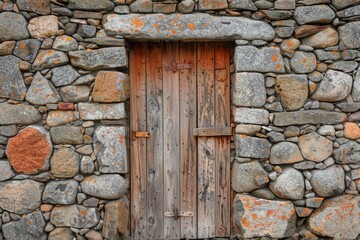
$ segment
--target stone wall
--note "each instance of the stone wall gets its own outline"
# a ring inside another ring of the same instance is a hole
[[[360,131],[360,74],[358,68],[360,57],[360,0],[185,0],[181,1],[115,0],[1,0],[0,6],[0,239],[121,239],[129,237],[129,200],[128,103],[129,99],[128,52],[124,38],[130,41],[157,40],[235,41],[232,75],[232,93],[233,121],[236,122],[232,171],[232,188],[237,194],[233,202],[236,235],[240,238],[268,238],[315,239],[322,238],[355,239],[360,235]]]

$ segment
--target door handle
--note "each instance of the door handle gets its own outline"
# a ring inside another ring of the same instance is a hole
[[[134,140],[135,142],[136,138],[148,138],[150,137],[149,133],[150,134],[149,132],[141,132],[133,131],[132,138],[133,142]]]

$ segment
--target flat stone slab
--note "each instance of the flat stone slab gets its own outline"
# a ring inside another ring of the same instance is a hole
[[[64,227],[85,228],[89,228],[93,227],[98,224],[100,219],[100,215],[96,208],[87,208],[83,206],[79,205],[72,205],[70,206],[57,206],[52,210],[50,219],[51,223],[58,227]]]
[[[347,116],[345,113],[331,112],[319,110],[309,110],[307,111],[285,112],[279,113],[275,113],[273,123],[277,126],[301,125],[306,124],[336,124],[344,122],[346,120]]]
[[[85,178],[81,183],[81,187],[83,192],[88,195],[104,199],[117,199],[121,197],[125,194],[128,187],[128,183],[123,177],[118,174],[103,174],[98,176],[94,175]]]
[[[241,17],[219,17],[203,13],[197,13],[195,14],[171,14],[167,15],[161,14],[149,14],[143,15],[139,14],[123,15],[110,14],[103,17],[102,25],[107,34],[113,36],[120,35],[127,39],[142,40],[186,40],[190,41],[213,40],[231,40],[242,39],[251,40],[258,39],[270,41],[275,37],[275,33],[271,26],[264,22]]]
[[[124,119],[126,116],[125,108],[125,104],[123,103],[104,104],[90,103],[79,103],[78,105],[78,109],[80,113],[80,118],[84,120],[115,120]]]
[[[16,124],[27,125],[38,122],[41,120],[41,116],[42,116],[35,107],[27,105],[22,104],[12,105],[14,104],[10,104],[3,102],[5,103],[0,103],[0,125],[7,125]]]
[[[266,139],[261,138],[251,137],[244,135],[236,135],[236,155],[240,157],[261,158],[268,158],[270,155],[270,150],[271,146],[270,142]]]

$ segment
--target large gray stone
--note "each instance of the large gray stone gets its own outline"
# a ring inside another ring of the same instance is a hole
[[[338,10],[340,10],[350,6],[355,5],[360,3],[360,0],[332,0],[331,4]]]
[[[91,0],[69,0],[67,7],[70,9],[83,10],[101,11],[102,10],[111,10],[116,6],[109,0],[99,0],[95,1]]]
[[[334,150],[333,155],[334,158],[337,163],[342,164],[356,164],[360,163],[360,144],[354,141],[350,141],[340,146],[339,148]]]
[[[125,108],[125,104],[123,103],[106,104],[88,103],[79,103],[78,105],[78,109],[80,113],[80,118],[84,120],[115,120],[124,119],[126,116]]]
[[[0,42],[8,40],[20,40],[25,39],[30,37],[30,36],[27,29],[27,24],[28,26],[26,19],[20,14],[12,12],[4,12],[0,13]]]
[[[312,23],[324,23],[322,24],[330,23],[335,17],[335,13],[329,6],[325,5],[315,5],[313,6],[302,6],[296,7],[294,15],[294,18],[297,22],[300,25]]]
[[[297,110],[303,107],[306,102],[308,98],[308,93],[309,89],[308,85],[307,76],[305,75],[288,74],[286,75],[280,75],[276,77],[275,92],[279,97],[282,105],[285,109],[290,111]]]
[[[50,132],[53,143],[58,144],[82,144],[84,140],[82,132],[80,127],[74,126],[59,126],[55,127],[51,127]]]
[[[125,47],[110,47],[108,48],[102,48],[97,50],[85,51],[73,51],[69,52],[71,62],[74,66],[88,70],[95,70],[111,68],[124,68],[128,66],[128,59]]]
[[[358,5],[356,6],[354,6],[341,11],[337,12],[337,16],[340,18],[347,18],[360,15],[360,6]]]
[[[324,76],[323,80],[320,83],[316,91],[311,97],[312,99],[320,101],[334,102],[342,100],[346,98],[350,94],[352,87],[353,82],[352,77],[348,74],[338,71],[328,70]]]
[[[297,218],[293,204],[289,201],[274,201],[252,197],[248,195],[236,194],[233,205],[234,215],[234,221],[240,232],[239,232],[244,238],[248,239],[266,236],[273,238],[283,238],[288,237],[295,233],[296,229],[296,222]]]
[[[50,0],[39,0],[35,1],[31,0],[17,0],[16,3],[19,9],[23,11],[35,12],[35,13],[43,15],[46,15],[50,13]]]
[[[23,216],[20,220],[11,222],[3,225],[2,230],[5,238],[9,240],[16,240],[20,239],[33,240],[46,239],[46,234],[45,236],[44,230],[46,223],[40,211],[37,211],[30,214]]]
[[[310,181],[313,188],[313,191],[318,195],[322,197],[331,197],[339,195],[345,190],[345,173],[342,167],[337,165],[335,165],[323,170],[314,170],[311,172],[312,176]]]
[[[0,103],[0,108],[1,112],[0,117],[0,125],[9,125],[13,124],[28,125],[41,121],[41,115],[35,107],[27,105],[21,104],[19,104],[15,105],[4,102],[5,103]]]
[[[252,0],[234,0],[229,3],[229,8],[232,9],[238,9],[247,10],[256,11],[257,9],[257,8],[253,2]]]
[[[257,124],[264,125],[268,125],[269,121],[269,112],[263,109],[241,108],[236,108],[234,112],[234,121],[237,123]]]
[[[55,88],[47,79],[42,76],[40,72],[37,72],[26,94],[26,101],[27,101],[35,105],[45,105],[51,103],[57,103],[61,101],[61,98],[59,94]]]
[[[35,39],[28,39],[26,40],[18,41],[14,50],[14,55],[17,56],[23,60],[30,62],[33,62],[36,56],[41,45],[41,43],[39,40]]]
[[[301,152],[305,159],[316,162],[320,162],[326,159],[331,156],[333,148],[333,142],[322,136],[314,132],[308,134],[300,136],[299,139],[299,147],[301,151]]]
[[[102,230],[102,235],[107,239],[112,239],[114,240],[123,238],[129,234],[129,217],[130,213],[129,208],[129,201],[126,196],[120,199],[120,200],[108,202],[105,206],[105,211],[104,224]]]
[[[356,239],[360,233],[360,226],[359,222],[360,210],[360,196],[344,195],[325,200],[320,207],[313,212],[310,216],[307,221],[307,225],[312,232],[320,236],[332,238],[337,239]]]
[[[267,72],[284,73],[285,71],[283,59],[280,52],[280,49],[276,47],[264,47],[259,49],[253,46],[239,46],[235,48],[234,60],[235,66],[236,71]]]
[[[9,161],[2,161],[1,159],[0,164],[0,182],[7,180],[15,176],[15,174],[11,167],[9,163]]]
[[[126,192],[128,187],[128,183],[123,177],[118,174],[103,174],[98,176],[94,175],[85,178],[81,183],[82,192],[91,196],[97,197],[103,199],[117,199],[123,196]]]
[[[304,178],[301,172],[293,168],[285,168],[280,176],[277,177],[276,181],[272,182],[270,182],[269,187],[274,194],[280,198],[295,200],[302,199],[304,194],[305,188]]]
[[[105,15],[102,22],[104,29],[109,36],[121,35],[128,39],[145,40],[160,40],[164,39],[171,40],[233,40],[240,39],[252,40],[256,39],[271,40],[275,37],[275,33],[272,27],[268,24],[264,22],[241,17],[229,17],[223,16],[219,17],[203,13],[197,13],[195,14],[183,14],[185,15],[173,14],[168,15],[160,14],[151,14],[141,15],[137,14],[121,15],[117,15],[113,14]]]
[[[243,193],[246,192],[250,192],[256,189],[263,187],[269,180],[267,172],[263,169],[259,162],[260,161],[252,161],[248,163],[239,163],[235,162],[233,166],[232,173],[232,186],[234,191]],[[258,181],[262,179],[264,181]]]
[[[245,73],[237,73],[232,75],[232,99],[234,104],[238,106],[253,107],[262,107],[266,102],[266,98],[267,98],[265,86],[264,75],[257,73],[249,73],[243,72]]]
[[[54,84],[56,87],[70,84],[74,81],[80,76],[70,65],[66,65],[66,66],[57,67],[53,69],[52,70],[52,76],[51,80]]]
[[[331,69],[337,70],[343,72],[349,73],[353,71],[358,67],[358,63],[355,61],[337,61],[327,66]]]
[[[293,143],[289,142],[281,142],[279,143],[274,145],[271,149],[270,159],[270,163],[275,165],[278,164],[287,164],[299,162],[304,160],[297,145]]]
[[[336,124],[341,123],[345,121],[347,117],[347,115],[343,113],[323,111],[321,110],[308,110],[306,111],[286,112],[278,113],[274,113],[274,118],[273,123],[277,126],[303,125],[306,124]]]
[[[64,180],[62,181],[52,181],[47,184],[43,193],[42,197],[42,201],[45,203],[57,204],[64,205],[75,204],[76,201],[77,189],[79,185],[77,181],[73,180]]]
[[[240,157],[261,158],[268,158],[270,154],[270,151],[271,145],[268,140],[260,138],[251,137],[244,135],[236,135],[236,155]]]
[[[125,132],[125,127],[120,127],[116,126],[112,127],[108,126],[100,126],[95,130],[93,142],[94,149],[94,153],[96,154],[99,165],[99,171],[103,173],[128,173],[127,160],[127,152],[125,140],[126,137]]]
[[[88,102],[90,93],[90,89],[89,87],[85,85],[78,86],[68,85],[70,86],[65,86],[60,89],[60,94],[62,97],[64,102]]]
[[[40,52],[37,56],[32,66],[34,70],[42,70],[46,68],[51,68],[59,66],[64,65],[69,62],[69,59],[66,53],[60,51],[52,50],[54,49],[50,50],[46,50],[40,51]]]
[[[310,52],[297,51],[291,59],[290,61],[290,65],[293,71],[297,73],[309,73],[315,70],[317,66],[317,63],[316,58],[314,54]]]
[[[354,101],[359,102],[360,100],[360,68],[357,69],[359,70],[357,70],[353,85],[352,92],[352,96]]]
[[[31,180],[24,180],[16,181],[12,181],[0,182],[0,190],[1,194],[0,199],[0,208],[18,214],[24,214],[29,213],[40,207],[41,201],[41,196],[44,188],[44,184]]]
[[[356,21],[354,22],[350,22],[343,25],[338,28],[339,31],[340,41],[342,43],[348,48],[353,48],[355,49],[360,48],[360,21]]]
[[[23,100],[27,89],[23,80],[22,73],[20,72],[19,65],[20,59],[16,57],[10,55],[8,56],[0,57],[0,97],[5,98],[10,98],[16,100]]]
[[[79,205],[72,205],[68,206],[55,206],[51,212],[50,218],[50,222],[57,227],[64,227],[85,228],[89,228],[93,227],[97,225],[100,219],[100,215],[96,208],[89,208]]]

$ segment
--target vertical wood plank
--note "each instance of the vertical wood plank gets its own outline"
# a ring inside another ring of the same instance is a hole
[[[146,239],[146,200],[146,140],[143,138],[139,138],[133,141],[131,136],[131,227],[132,239]],[[130,121],[132,131],[146,131],[146,93],[145,70],[145,50],[143,45],[135,44],[130,52],[130,79],[131,99],[130,103],[131,107],[131,123]]]
[[[216,180],[215,189],[216,193],[215,208],[215,228],[216,237],[225,237],[230,236],[230,231],[231,227],[230,220],[231,216],[230,199],[230,137],[216,137],[215,142]],[[229,67],[230,63],[229,49],[228,44],[220,43],[216,43],[215,46],[215,127],[230,127],[230,71]]]
[[[193,65],[192,69],[183,69],[179,70],[180,78],[180,149],[180,175],[181,211],[191,212],[195,213],[194,217],[181,217],[181,238],[186,238],[197,239],[197,233],[197,177],[196,166],[197,168],[196,140],[192,133],[194,128],[196,128],[196,44],[192,43],[180,43],[180,64],[191,64]]]
[[[146,64],[147,98],[147,128],[150,137],[148,138],[147,147],[147,239],[163,239],[163,228],[164,215],[163,202],[163,124],[162,120],[163,116],[162,93],[162,56],[161,45],[158,43],[147,43],[146,52]]]
[[[179,75],[178,71],[166,70],[163,67],[163,85],[164,127],[164,183],[164,212],[172,212],[177,208],[180,212],[180,183],[179,185],[180,177],[180,168],[179,164],[180,160],[179,125]],[[180,218],[166,217],[164,219],[164,237],[167,239],[180,239]],[[169,66],[179,61],[179,45],[176,43],[167,43],[163,49],[163,65]]]
[[[215,139],[212,137],[199,137],[198,140],[198,238],[206,238],[215,236],[215,156]],[[198,86],[198,127],[214,127],[215,98],[214,83],[214,43],[200,43],[198,46],[198,66],[197,70]]]

